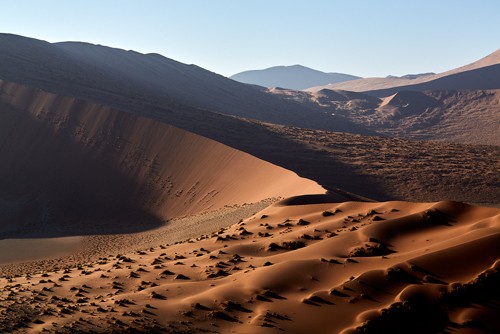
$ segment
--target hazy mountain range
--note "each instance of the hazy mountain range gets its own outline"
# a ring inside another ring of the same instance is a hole
[[[292,66],[278,66],[260,70],[251,70],[238,73],[231,76],[230,78],[240,82],[257,85],[270,88],[276,87],[300,90],[312,87],[344,82],[361,78],[360,77],[341,73],[327,73],[316,70],[300,65],[294,65]]]

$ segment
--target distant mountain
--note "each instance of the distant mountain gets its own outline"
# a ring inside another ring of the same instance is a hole
[[[270,88],[273,87],[277,87],[300,90],[316,86],[325,85],[359,79],[361,78],[359,77],[347,74],[337,73],[326,73],[303,66],[299,65],[295,65],[291,66],[278,66],[260,70],[251,70],[238,73],[230,77],[232,79],[240,82],[257,85]]]

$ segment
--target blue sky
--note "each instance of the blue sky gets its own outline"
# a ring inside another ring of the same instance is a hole
[[[244,70],[265,68],[270,66],[300,64],[328,72],[340,72],[364,76],[380,76],[427,72],[441,72],[476,60],[500,48],[500,0],[378,0],[303,0],[124,0],[64,0],[0,0],[0,32],[17,34],[49,41],[82,41],[133,50],[145,53],[154,52],[185,63],[193,63],[212,71],[228,76]]]

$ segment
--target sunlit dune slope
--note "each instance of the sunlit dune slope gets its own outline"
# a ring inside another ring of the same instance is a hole
[[[326,203],[315,197],[300,197],[275,204],[255,215],[226,229],[173,245],[159,245],[144,251],[104,258],[80,267],[0,280],[0,303],[4,308],[0,317],[0,329],[8,331],[25,328],[27,332],[38,332],[45,328],[50,332],[67,333],[77,331],[117,332],[134,331],[180,333],[204,332],[217,333],[340,333],[441,333],[497,333],[500,329],[496,307],[500,299],[498,287],[500,248],[500,210],[447,201],[432,203],[389,202],[379,203]]]
[[[324,192],[315,182],[299,178],[296,174],[216,142],[155,121],[113,110],[98,104],[61,96],[6,82],[0,82],[0,208],[3,212],[0,232],[26,227],[26,233],[40,229],[47,230],[61,224],[68,230],[57,229],[62,233],[70,232],[73,228],[80,230],[99,228],[98,219],[107,227],[120,220],[140,217],[149,222],[221,207],[227,205],[259,201],[265,198],[283,196],[305,192]],[[141,223],[139,219],[133,225],[139,228]],[[83,222],[93,220],[92,224]]]

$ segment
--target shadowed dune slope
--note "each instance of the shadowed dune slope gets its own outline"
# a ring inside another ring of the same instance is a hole
[[[157,245],[146,250],[113,257],[107,257],[80,267],[11,278],[0,278],[0,330],[9,331],[27,327],[27,332],[39,332],[46,328],[48,332],[67,333],[78,331],[191,333],[195,332],[240,333],[478,333],[499,333],[498,318],[500,259],[500,209],[477,207],[456,202],[420,203],[399,202],[365,203],[356,202],[328,203],[319,198],[318,204],[308,196],[277,203],[233,226],[174,245]]]
[[[108,105],[115,109],[162,120],[169,124],[174,120],[186,118],[186,113],[194,111],[203,115],[212,112],[256,119],[263,121],[339,131],[367,133],[363,128],[340,117],[333,117],[267,93],[260,88],[232,80],[194,65],[184,64],[157,54],[145,54],[81,42],[48,43],[44,41],[8,34],[0,34],[0,79],[39,88],[52,93],[91,100]]]
[[[254,202],[270,197],[287,196],[301,192],[322,193],[323,189],[314,182],[300,178],[294,173],[213,141],[159,122],[116,111],[103,106],[69,97],[63,97],[11,83],[0,82],[0,208],[3,212],[0,232],[6,233],[10,230],[25,227],[25,237],[28,231],[57,229],[61,233],[92,230],[101,226],[127,229],[125,225],[113,225],[116,221],[140,218],[149,222],[221,207],[227,205]],[[19,222],[19,226],[12,226],[12,220]],[[141,223],[131,227],[142,229]]]

